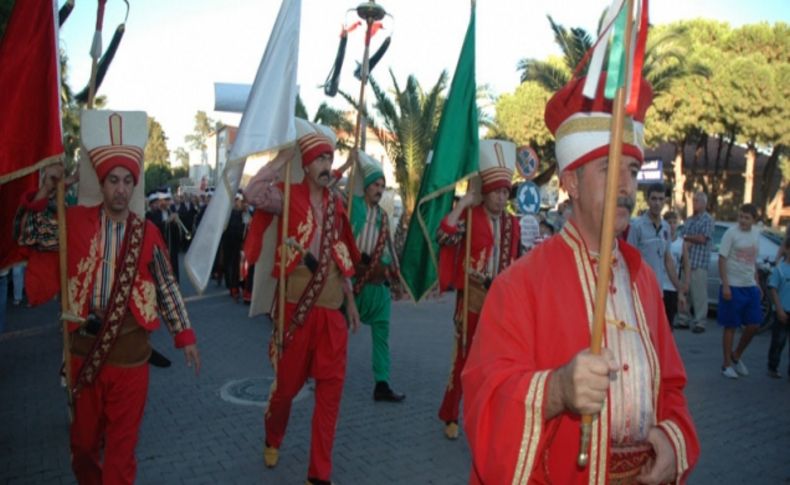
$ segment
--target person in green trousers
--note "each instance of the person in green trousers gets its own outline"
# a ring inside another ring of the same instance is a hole
[[[402,402],[406,395],[394,392],[389,385],[390,374],[389,326],[391,303],[390,282],[398,278],[397,262],[392,247],[387,212],[379,205],[385,186],[385,180],[381,164],[363,152],[358,152],[359,165],[355,179],[356,192],[363,193],[352,198],[351,223],[355,239],[362,256],[361,263],[357,266],[354,281],[355,300],[360,316],[360,320],[371,328],[372,344],[372,364],[374,377],[376,383],[373,396],[375,401]]]

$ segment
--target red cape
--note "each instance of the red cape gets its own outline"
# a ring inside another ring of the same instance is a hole
[[[309,188],[306,182],[291,185],[288,230],[288,236],[297,241],[304,249],[308,249],[316,229],[316,220],[313,216],[309,196]],[[353,276],[355,266],[360,261],[360,257],[341,197],[335,197],[335,228],[338,233],[338,241],[333,248],[332,255],[341,272],[348,277]],[[263,244],[264,234],[274,218],[274,214],[257,209],[249,226],[243,249],[247,260],[253,262],[258,261]],[[286,267],[289,275],[301,260],[301,256],[294,248],[289,248]],[[279,277],[279,249],[278,249],[272,276]],[[278,224],[277,242],[282,241],[282,224]],[[324,196],[324,203],[326,203],[329,192],[325,189]],[[278,186],[281,191],[285,188],[281,182]]]
[[[579,415],[563,413],[549,420],[543,418],[546,392],[553,370],[565,364],[590,344],[589,313],[592,297],[581,285],[589,286],[591,273],[587,251],[572,224],[567,224],[561,234],[538,246],[497,278],[487,295],[474,341],[462,377],[464,393],[464,423],[473,456],[470,484],[532,483],[578,484],[587,483],[605,483],[607,475],[608,443],[608,414],[604,413],[594,422],[593,451],[589,466],[582,470],[576,464],[580,431]],[[650,268],[642,262],[638,250],[621,242],[619,246],[628,266],[634,290],[634,304],[653,373],[656,423],[666,434],[675,449],[679,476],[683,482],[699,457],[699,444],[683,391],[686,383],[685,371],[667,322],[660,289]]]
[[[472,267],[477,269],[481,273],[485,273],[485,266],[490,256],[494,246],[494,237],[488,215],[481,204],[472,208],[472,234],[470,259]],[[458,245],[441,246],[439,254],[439,287],[442,292],[452,288],[459,290],[464,288],[464,272],[465,236]],[[511,262],[517,258],[520,241],[520,226],[516,217],[504,212],[503,217],[511,218],[512,231],[510,249],[510,258]],[[445,217],[441,224],[441,230],[449,234],[456,232],[457,228],[448,225]]]

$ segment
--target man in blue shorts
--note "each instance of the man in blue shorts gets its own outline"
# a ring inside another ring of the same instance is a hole
[[[742,359],[743,353],[757,331],[762,320],[762,312],[760,304],[761,295],[756,268],[759,239],[759,231],[754,225],[757,215],[756,207],[752,204],[744,204],[740,209],[737,225],[730,228],[725,232],[720,245],[718,266],[721,278],[721,284],[717,314],[718,324],[724,327],[723,338],[723,355],[722,376],[732,379],[748,375],[748,370]],[[732,349],[735,331],[738,326],[745,326],[736,350]]]

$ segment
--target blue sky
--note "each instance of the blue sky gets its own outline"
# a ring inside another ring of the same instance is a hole
[[[192,130],[195,111],[203,110],[216,119],[237,125],[240,116],[214,112],[213,82],[252,83],[280,4],[280,0],[132,0],[125,36],[99,92],[108,96],[110,109],[146,111],[163,125],[170,150],[185,145],[182,138]],[[576,0],[552,1],[520,0],[477,0],[477,83],[490,85],[495,93],[511,92],[518,84],[517,60],[524,57],[540,58],[558,53],[545,15],[566,26],[580,26],[594,32],[601,11],[609,4],[609,0]],[[413,73],[425,87],[432,86],[443,69],[454,70],[469,16],[470,0],[379,0],[392,16],[392,45],[373,75],[388,87],[390,66],[401,84]],[[340,109],[349,107],[341,97],[326,99],[318,86],[324,82],[334,58],[343,19],[356,20],[353,14],[345,12],[361,1],[303,0],[298,77],[301,95],[311,115],[324,99]],[[735,26],[764,21],[790,23],[790,0],[654,0],[649,4],[652,24],[701,17],[725,21]],[[96,2],[78,1],[72,14],[61,30],[61,46],[70,58],[70,86],[79,91],[86,84],[90,70],[89,50],[96,13]],[[354,61],[362,58],[362,34],[360,30],[350,35],[340,88],[358,94],[359,84],[352,76]],[[120,0],[108,0],[104,28],[104,46],[108,45],[116,26],[124,20],[125,4]],[[380,34],[373,41],[373,49],[384,39]]]

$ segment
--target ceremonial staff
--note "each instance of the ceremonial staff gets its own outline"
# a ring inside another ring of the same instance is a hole
[[[363,131],[366,127],[364,96],[369,74],[369,51],[374,22],[379,21],[384,18],[386,12],[382,6],[376,4],[375,0],[371,0],[367,2],[360,4],[356,9],[358,16],[366,21],[366,27],[365,42],[362,66],[360,78],[360,92],[357,104],[357,116],[355,128],[355,134],[354,145],[352,151],[359,149],[364,150],[364,142],[361,141]],[[349,221],[352,216],[353,182],[357,163],[355,159],[351,166],[347,182],[348,198],[347,210]]]
[[[466,356],[468,320],[469,296],[469,277],[471,258],[472,221],[472,206],[468,206],[466,213],[467,223],[465,245],[464,268],[464,277],[462,326],[462,355]],[[468,183],[468,191],[471,191],[471,183]]]
[[[596,280],[596,288],[590,348],[591,354],[600,355],[606,311],[614,241],[615,237],[614,228],[621,157],[625,111],[626,83],[617,89],[614,101],[611,124],[611,137],[609,149],[602,229],[600,245],[600,258]],[[577,462],[580,467],[586,467],[589,461],[589,452],[592,422],[592,415],[582,415],[580,448]],[[633,0],[625,0],[626,25],[625,30],[625,73],[629,72],[629,63],[633,25]]]
[[[72,387],[71,354],[69,347],[70,337],[68,329],[68,322],[77,320],[71,312],[67,271],[67,228],[65,199],[66,181],[64,176],[59,179],[56,186],[56,199],[58,231],[59,261],[59,273],[63,346],[64,372],[65,379],[70,421],[73,421],[74,407]],[[97,74],[99,67],[99,58],[102,53],[101,34],[106,0],[98,0],[96,27],[90,53],[92,58],[91,69],[86,107],[89,110],[93,109],[97,80]],[[69,12],[65,12],[63,20],[67,17]]]
[[[278,285],[279,289],[277,306],[278,310],[277,328],[275,340],[275,348],[276,356],[274,360],[275,374],[276,375],[279,358],[282,354],[284,338],[287,282],[286,269],[288,245],[288,233],[289,217],[291,182],[291,159],[286,162],[285,168],[282,221],[282,232],[280,244],[279,278]]]
[[[69,420],[73,423],[74,408],[72,388],[71,355],[69,347],[69,334],[68,325],[71,314],[69,302],[69,295],[67,271],[67,233],[65,199],[65,176],[57,180],[56,193],[58,236],[59,264],[60,298],[63,344],[64,374],[66,382],[66,389],[69,412]]]

